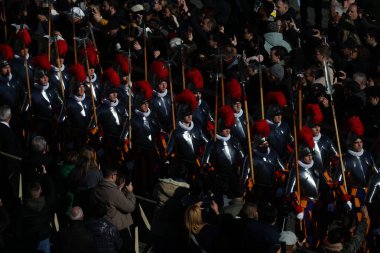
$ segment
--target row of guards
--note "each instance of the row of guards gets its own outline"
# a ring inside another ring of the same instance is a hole
[[[274,146],[269,135],[278,124],[273,118],[280,115],[287,102],[282,92],[271,91],[267,95],[267,118],[265,114],[261,63],[259,64],[260,120],[254,123],[249,115],[246,90],[246,65],[242,57],[238,58],[238,70],[235,77],[226,80],[223,71],[223,53],[216,56],[219,65],[215,77],[215,100],[213,118],[207,103],[200,98],[203,87],[203,74],[195,68],[186,68],[185,60],[181,60],[182,91],[174,97],[172,71],[172,59],[152,62],[148,71],[146,37],[144,33],[144,80],[132,81],[132,52],[120,52],[115,58],[115,69],[111,67],[103,70],[100,64],[100,57],[90,23],[86,35],[77,38],[74,25],[73,39],[75,64],[69,68],[65,67],[63,59],[68,51],[67,43],[59,33],[54,33],[49,19],[49,29],[47,55],[29,57],[28,50],[31,40],[26,24],[15,25],[14,48],[6,44],[0,45],[1,66],[12,65],[20,82],[20,88],[26,95],[19,114],[28,123],[22,127],[26,141],[30,136],[43,135],[51,143],[57,143],[56,152],[63,152],[88,144],[97,147],[99,158],[108,163],[114,162],[126,167],[133,161],[133,176],[139,191],[152,191],[154,177],[164,174],[164,164],[171,164],[165,169],[184,169],[189,181],[202,177],[210,177],[215,193],[220,195],[232,193],[237,184],[267,200],[266,191],[273,186],[266,184],[261,171],[257,172],[255,160],[255,152],[261,153],[260,148],[268,149],[268,143]],[[334,179],[331,172],[325,168],[324,158],[321,158],[321,175],[315,175],[310,166],[301,161],[315,150],[315,141],[310,127],[321,124],[321,113],[317,105],[307,105],[306,110],[312,121],[303,126],[302,88],[298,88],[298,109],[292,100],[291,106],[293,127],[286,135],[294,134],[293,154],[281,171],[273,171],[282,181],[290,170],[287,190],[288,198],[299,220],[298,228],[311,238],[316,226],[312,214],[319,195],[319,178],[323,177],[334,197],[351,205],[360,206],[365,200],[367,182],[347,187],[345,164],[335,112],[332,85],[326,60],[324,66],[326,84],[326,92],[330,97],[337,147],[338,170],[339,180]],[[349,119],[354,142],[363,135],[363,128],[358,117]],[[217,157],[224,152],[226,146],[231,148],[228,162]],[[174,39],[171,44],[181,52],[185,46],[181,40]],[[303,178],[311,174],[313,189]],[[286,157],[277,149],[279,159]],[[13,112],[19,106],[11,102]],[[101,73],[99,79],[95,72],[97,67]],[[234,138],[230,142],[230,128]],[[236,111],[236,104],[240,104],[240,110]],[[158,168],[156,157],[162,167]],[[14,58],[13,48],[18,57]],[[239,117],[240,126],[235,121]],[[244,161],[234,165],[237,160]],[[22,199],[22,188],[19,192]],[[77,58],[82,58],[81,64]],[[20,173],[20,188],[22,177]]]

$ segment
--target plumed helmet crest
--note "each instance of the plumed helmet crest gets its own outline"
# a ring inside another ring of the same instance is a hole
[[[142,81],[136,81],[133,86],[133,91],[135,94],[138,93],[143,93],[145,100],[151,100],[153,97],[153,90],[151,86],[148,81],[144,80],[140,80]]]
[[[40,54],[42,55],[38,55],[34,57],[33,57],[32,61],[32,65],[36,68],[38,68],[46,71],[50,70],[51,66],[51,64],[49,60],[47,55],[45,54]]]
[[[31,37],[27,28],[22,28],[21,30],[20,28],[16,35],[16,37],[22,41],[25,47],[29,46],[32,42],[32,41]]]
[[[189,105],[192,112],[196,109],[197,105],[197,103],[196,99],[194,95],[189,89],[184,89],[180,94],[176,95],[175,100],[176,103],[179,104],[185,104]]]
[[[192,68],[188,70],[186,76],[188,78],[188,82],[191,82],[194,86],[196,90],[200,90],[202,89],[204,84],[203,77],[200,71],[196,68]]]
[[[86,74],[84,66],[80,63],[79,63],[72,65],[69,70],[73,75],[78,82],[84,82],[86,79]]]
[[[7,44],[1,44],[0,47],[0,53],[3,59],[9,62],[10,61],[13,59],[14,53],[14,52],[11,46]]]
[[[307,104],[306,107],[306,114],[311,117],[311,120],[314,125],[318,125],[323,122],[323,115],[321,110],[318,104]]]
[[[281,91],[269,91],[267,95],[267,104],[276,104],[283,108],[286,106],[286,99],[284,95]]]
[[[268,138],[270,133],[270,128],[269,123],[265,120],[259,120],[252,125],[251,130],[252,134],[254,135],[258,135],[261,137],[263,137]]]
[[[156,78],[160,80],[166,80],[169,76],[169,71],[168,67],[163,63],[165,62],[159,61],[153,61],[151,64],[150,68],[150,72],[154,75],[155,75]]]
[[[119,76],[117,72],[111,67],[109,67],[103,72],[102,77],[102,82],[108,82],[110,84],[114,87],[119,87],[121,83],[120,77]]]
[[[67,43],[64,39],[60,39],[55,43],[57,43],[58,53],[60,57],[64,57],[67,53],[68,51],[68,47]]]
[[[121,54],[117,54],[115,60],[117,65],[119,65],[121,69],[124,73],[128,74],[132,71],[131,70],[130,68],[132,67],[130,63],[129,65],[129,58],[126,56],[120,53]]]
[[[346,123],[347,129],[348,131],[353,133],[358,137],[359,137],[363,136],[364,132],[364,127],[359,117],[357,116],[353,116],[349,118],[348,118]]]
[[[303,126],[303,127],[299,132],[299,137],[300,141],[307,145],[310,149],[313,149],[315,144],[314,141],[312,131],[308,126]]]
[[[226,88],[228,93],[233,100],[240,100],[242,97],[242,90],[241,86],[238,81],[237,79],[233,78],[226,83]]]
[[[231,128],[235,123],[235,119],[233,110],[230,105],[225,105],[219,109],[219,119],[223,121],[225,129],[226,128]],[[222,130],[222,129],[223,128],[219,129]]]

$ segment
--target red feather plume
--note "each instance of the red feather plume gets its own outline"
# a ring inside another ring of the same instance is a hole
[[[150,67],[151,74],[152,72],[158,79],[163,80],[167,79],[169,76],[169,70],[162,61],[153,61]]]
[[[87,50],[87,54],[89,63],[91,66],[95,66],[99,64],[99,62],[97,58],[97,53],[93,44],[91,43],[87,43],[86,46]],[[81,56],[81,57],[85,59],[86,55],[85,54],[85,50],[83,47],[80,54]]]
[[[219,117],[225,121],[225,126],[228,127],[232,127],[235,123],[235,119],[233,110],[230,105],[225,105],[219,109]]]
[[[45,54],[35,56],[32,60],[32,65],[36,68],[40,68],[47,71],[50,70],[51,66],[51,64],[47,55]]]
[[[307,104],[306,107],[306,113],[313,116],[313,123],[319,125],[323,120],[323,115],[321,110],[318,104]]]
[[[26,47],[31,44],[32,40],[28,30],[27,28],[22,28],[24,29],[20,29],[17,33],[17,35],[16,33],[17,38],[21,39],[23,43],[25,46]]]
[[[85,69],[83,65],[79,63],[76,64],[71,66],[69,70],[74,76],[77,81],[80,82],[84,82],[86,79],[86,74]]]
[[[195,68],[191,68],[187,73],[186,75],[189,80],[189,82],[193,83],[198,90],[200,90],[202,89],[204,84],[203,79],[203,77],[201,73],[198,69]]]
[[[284,95],[281,91],[269,91],[267,95],[267,103],[270,104],[277,104],[282,108],[284,108],[286,105],[286,99]]]
[[[153,97],[153,90],[149,82],[145,80],[141,80],[143,81],[136,81],[133,86],[133,89],[134,93],[144,92],[145,99],[148,100],[152,99]]]
[[[269,123],[265,120],[260,120],[256,122],[255,122],[252,127],[252,133],[258,135],[262,136],[263,137],[269,137],[270,132],[270,128]]]
[[[234,78],[227,82],[226,87],[228,93],[231,97],[233,99],[237,100],[242,98],[242,90],[241,86],[238,81]]]
[[[127,57],[122,54],[118,54],[117,56],[116,54],[116,60],[115,58],[116,64],[120,66],[122,70],[123,71],[128,74],[132,71],[129,69],[131,66],[128,61],[129,61],[128,57]]]
[[[67,54],[68,50],[68,46],[66,41],[62,39],[61,40],[57,40],[58,53],[60,57],[64,57]]]
[[[363,136],[364,132],[364,127],[359,117],[357,116],[353,116],[349,118],[348,119],[346,124],[349,132],[352,132],[358,136]]]
[[[1,44],[0,47],[0,53],[3,57],[5,60],[10,61],[12,60],[14,56],[14,52],[12,48],[12,47],[7,44]]]
[[[115,87],[119,87],[121,83],[120,77],[119,76],[117,72],[111,67],[110,67],[104,71],[102,75],[102,81],[104,82],[109,81],[109,83],[113,85]]]
[[[309,127],[305,126],[303,126],[303,127],[299,132],[299,137],[300,141],[303,141],[310,149],[314,148],[315,143],[314,143],[312,131]]]
[[[198,104],[196,99],[193,93],[188,89],[184,89],[180,94],[176,95],[175,99],[176,103],[181,104],[186,104],[190,105],[192,111],[194,111],[196,109],[197,105]]]

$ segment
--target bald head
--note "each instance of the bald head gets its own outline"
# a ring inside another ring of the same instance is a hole
[[[72,208],[69,216],[71,220],[83,220],[84,217],[82,208],[78,206],[76,206]]]

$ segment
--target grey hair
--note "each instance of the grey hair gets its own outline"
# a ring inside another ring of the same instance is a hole
[[[41,153],[45,151],[47,146],[47,143],[44,137],[40,136],[36,136],[32,139],[31,143],[31,147],[33,151]]]
[[[82,220],[84,216],[82,208],[78,206],[74,206],[71,210],[70,214],[69,215],[70,219],[73,220]]]
[[[11,111],[10,106],[6,105],[2,105],[1,107],[0,105],[0,121],[6,121],[10,120],[11,116]]]
[[[365,86],[367,83],[367,77],[365,73],[359,72],[357,72],[353,74],[353,80],[359,83],[360,84],[364,83]]]

